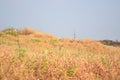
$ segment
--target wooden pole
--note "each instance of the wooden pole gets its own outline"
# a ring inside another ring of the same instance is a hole
[[[73,36],[74,34],[74,41],[76,38],[76,33],[74,32]]]

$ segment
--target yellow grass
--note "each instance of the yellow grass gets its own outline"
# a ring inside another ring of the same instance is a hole
[[[82,40],[62,39],[58,39],[57,37],[44,37],[44,36],[48,35],[43,33],[42,34],[43,37],[38,36],[30,36],[36,32],[31,30],[30,34],[26,35],[25,34],[19,35],[19,38],[18,37],[7,34],[2,34],[0,37],[0,80],[120,80],[120,48],[118,47],[107,46],[102,44],[99,42],[92,40],[88,39]],[[17,44],[18,38],[19,39],[20,47],[19,49],[18,42]]]

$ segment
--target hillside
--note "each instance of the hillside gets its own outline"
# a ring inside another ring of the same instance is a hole
[[[10,29],[7,29],[0,32],[0,80],[51,80],[120,80],[120,47],[117,47],[105,45],[98,41],[93,40],[91,39],[87,39],[77,40],[66,38],[60,38],[51,34],[48,34],[43,32],[37,31],[31,28],[27,28],[22,30]]]

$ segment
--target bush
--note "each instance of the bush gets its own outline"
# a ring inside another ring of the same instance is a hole
[[[17,34],[17,30],[14,28],[9,28],[2,31],[2,32],[6,34],[16,36]]]
[[[24,29],[20,31],[19,30],[19,34],[24,35],[28,35],[36,33],[34,32],[36,31],[31,28],[27,28],[25,29]]]

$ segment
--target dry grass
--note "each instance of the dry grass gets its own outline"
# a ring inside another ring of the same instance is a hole
[[[29,35],[24,35],[20,35],[19,38],[21,48],[19,50],[19,48],[16,42],[18,38],[14,37],[16,36],[6,35],[6,33],[3,37],[3,32],[1,37],[0,38],[0,80],[120,80],[120,48],[118,47],[114,47],[106,46],[102,44],[99,42],[92,40],[81,40],[63,39],[59,39],[52,37],[51,39],[50,37],[30,36],[30,34],[33,34],[36,32],[31,30],[31,31]]]
[[[26,28],[24,29],[19,31],[20,34],[24,35],[28,35],[36,37],[49,38],[57,38],[57,37],[51,34],[48,34],[43,32],[35,31],[34,29],[30,28]]]

